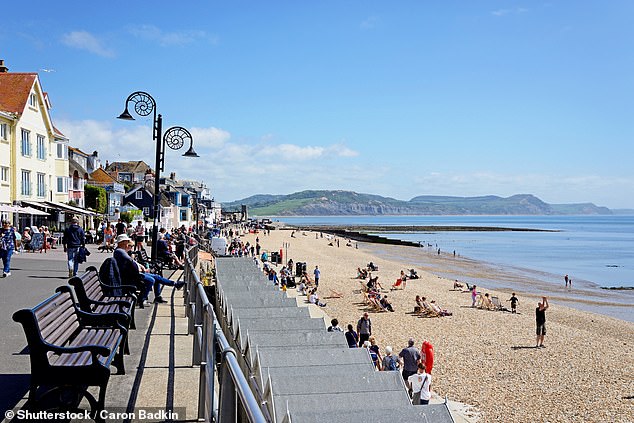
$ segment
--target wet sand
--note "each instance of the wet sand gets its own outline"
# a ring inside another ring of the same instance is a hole
[[[355,269],[372,261],[380,267],[379,278],[396,310],[392,313],[370,313],[375,336],[382,351],[387,344],[398,351],[405,346],[409,337],[415,337],[417,347],[426,339],[434,345],[435,355],[433,391],[437,394],[472,405],[485,422],[511,421],[515,422],[544,421],[634,422],[634,323],[562,306],[565,295],[548,294],[550,305],[547,315],[546,348],[535,349],[535,308],[539,297],[517,290],[519,299],[518,314],[472,309],[470,294],[452,290],[453,281],[430,273],[438,270],[438,262],[431,266],[424,264],[427,260],[413,247],[375,245],[353,242],[350,248],[342,238],[338,247],[330,246],[326,238],[316,238],[313,232],[298,233],[291,239],[291,231],[275,230],[269,235],[258,234],[263,249],[274,251],[284,250],[295,262],[306,261],[310,275],[316,264],[321,268],[320,296],[328,305],[324,310],[332,317],[337,317],[344,328],[349,322],[354,325],[365,310]],[[418,318],[412,314],[415,295],[423,295],[453,312],[453,316],[438,318]],[[447,262],[447,269],[488,279],[487,266],[465,259],[458,268]],[[401,270],[416,268],[421,279],[409,280],[404,290],[389,291]],[[489,290],[479,285],[479,290],[498,296],[507,307],[510,290]],[[343,298],[327,298],[331,288],[344,293]],[[256,235],[250,234],[242,236],[243,241],[254,242]]]

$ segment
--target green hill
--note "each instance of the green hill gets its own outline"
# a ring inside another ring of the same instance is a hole
[[[591,203],[573,204],[549,204],[530,194],[521,194],[508,197],[488,196],[470,197],[432,196],[418,196],[406,201],[376,195],[337,190],[308,190],[286,195],[256,195],[235,202],[223,203],[223,209],[237,209],[243,204],[248,206],[250,216],[355,215],[540,215],[581,214],[613,214],[610,210],[604,207],[599,207]]]

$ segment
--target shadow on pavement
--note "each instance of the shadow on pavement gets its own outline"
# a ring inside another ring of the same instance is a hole
[[[30,378],[30,374],[0,374],[0,386],[2,386],[2,394],[0,397],[0,415],[4,416],[6,411],[14,409],[19,402],[26,396],[29,388]]]

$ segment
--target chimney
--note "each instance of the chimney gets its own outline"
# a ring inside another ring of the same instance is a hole
[[[8,69],[9,70],[7,66],[5,66],[4,61],[3,59],[0,59],[0,73],[8,73]]]
[[[105,163],[106,168],[109,166],[109,162],[110,161],[106,160],[106,165]]]

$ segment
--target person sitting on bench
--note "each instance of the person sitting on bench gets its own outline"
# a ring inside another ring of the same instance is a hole
[[[166,263],[168,267],[172,267],[183,268],[183,262],[171,251],[167,241],[163,237],[157,241],[157,257],[162,261]]]
[[[155,296],[154,303],[165,303],[166,301],[161,297],[162,285],[175,286],[178,290],[184,286],[184,282],[175,282],[156,274],[152,274],[142,265],[133,260],[129,253],[132,247],[132,241],[126,234],[122,234],[116,237],[117,248],[114,250],[113,256],[119,269],[123,284],[138,284],[140,281],[144,288],[139,299],[139,305],[144,306],[148,298],[150,292],[153,287]]]

